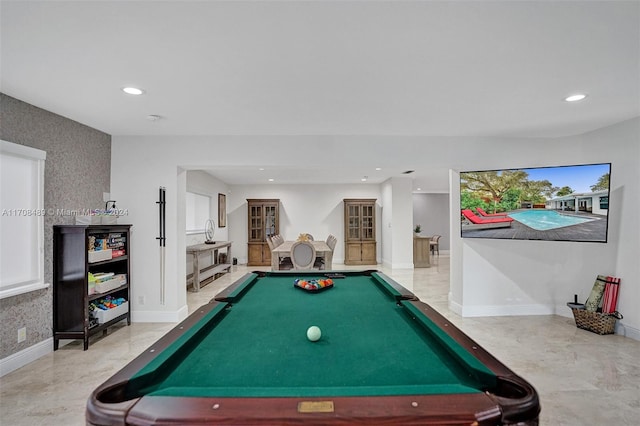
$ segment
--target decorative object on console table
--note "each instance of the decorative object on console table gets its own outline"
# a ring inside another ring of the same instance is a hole
[[[215,232],[215,223],[212,219],[208,219],[205,223],[205,244],[214,244],[215,242],[214,238]]]
[[[420,234],[421,232],[421,225],[419,224],[417,224],[414,229],[414,233],[416,236]]]
[[[130,298],[130,225],[54,225],[53,230],[53,326],[54,351],[58,349],[60,339],[82,339],[86,350],[89,344],[89,337],[101,331],[106,335],[108,327],[124,319],[130,324],[129,302]],[[122,300],[121,307],[100,323],[97,319],[95,310],[91,308],[95,301],[106,297]],[[103,256],[97,260],[91,253],[97,253]],[[117,257],[112,255],[114,251],[119,252]],[[115,250],[106,247],[115,247]]]

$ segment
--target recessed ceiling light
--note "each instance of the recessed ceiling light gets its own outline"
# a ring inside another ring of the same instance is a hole
[[[417,190],[418,191],[420,191],[422,189],[418,187]]]
[[[147,120],[154,122],[162,119],[163,118],[159,115],[152,114],[147,116]]]
[[[269,182],[273,182],[275,180],[273,178],[269,178],[268,180]]]
[[[382,170],[382,168],[378,167],[376,167],[375,170],[378,171]]]
[[[575,102],[580,101],[586,98],[588,96],[585,94],[575,94],[570,96],[569,96],[564,99],[567,102]]]
[[[362,178],[361,179],[362,182],[366,182],[368,178],[369,177],[365,176]]]
[[[265,169],[261,167],[262,168],[257,169],[260,171],[264,171]]]
[[[138,88],[132,87],[126,87],[122,88],[123,93],[124,92],[131,95],[141,95],[145,93],[144,90]]]

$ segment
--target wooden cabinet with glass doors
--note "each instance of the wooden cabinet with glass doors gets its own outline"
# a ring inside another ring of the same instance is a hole
[[[376,264],[376,226],[375,211],[376,213],[375,199],[344,199],[345,253],[345,265],[367,265]]]
[[[279,218],[278,214],[279,208],[279,199],[247,199],[248,205],[248,266],[267,266],[271,265],[271,253],[265,238],[279,233]]]

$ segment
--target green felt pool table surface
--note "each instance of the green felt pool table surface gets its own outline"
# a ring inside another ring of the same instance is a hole
[[[394,415],[368,414],[369,408],[350,408],[343,412],[344,402],[372,401],[411,400],[409,410],[394,419],[425,424],[429,418],[438,419],[446,410],[419,409],[420,404],[442,404],[448,397],[470,405],[453,417],[477,422],[486,416],[488,424],[498,424],[525,420],[535,424],[539,410],[537,396],[530,386],[405,289],[383,274],[376,272],[344,272],[345,277],[333,279],[334,287],[320,291],[307,291],[294,286],[294,279],[325,279],[322,273],[314,272],[248,274],[195,313],[143,355],[116,380],[119,385],[94,394],[88,405],[88,421],[99,424],[100,411],[112,401],[128,405],[122,414],[132,424],[158,424],[177,416],[184,423],[276,423],[317,421],[321,423],[361,421],[371,423]],[[312,325],[320,327],[323,336],[316,342],[309,341],[305,332]],[[190,403],[207,400],[209,412],[193,415]],[[288,400],[297,408],[290,418],[276,407]],[[157,406],[150,414],[147,404],[158,404],[161,409],[173,405],[172,413],[164,414]],[[516,413],[510,405],[524,406],[523,413]],[[234,404],[241,404],[244,408],[224,412]],[[299,406],[306,401],[306,409]]]

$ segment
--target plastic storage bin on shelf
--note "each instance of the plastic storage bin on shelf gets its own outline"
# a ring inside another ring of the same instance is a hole
[[[126,274],[117,274],[107,280],[98,282],[95,283],[95,293],[105,293],[115,289],[127,283],[127,278]]]
[[[120,305],[114,308],[106,310],[96,309],[95,314],[97,318],[99,323],[102,324],[107,322],[119,316],[128,312],[128,308],[129,302],[125,302]]]
[[[89,251],[88,254],[88,262],[90,263],[94,263],[98,262],[112,259],[112,250],[110,249],[104,249],[106,250],[93,251]]]

